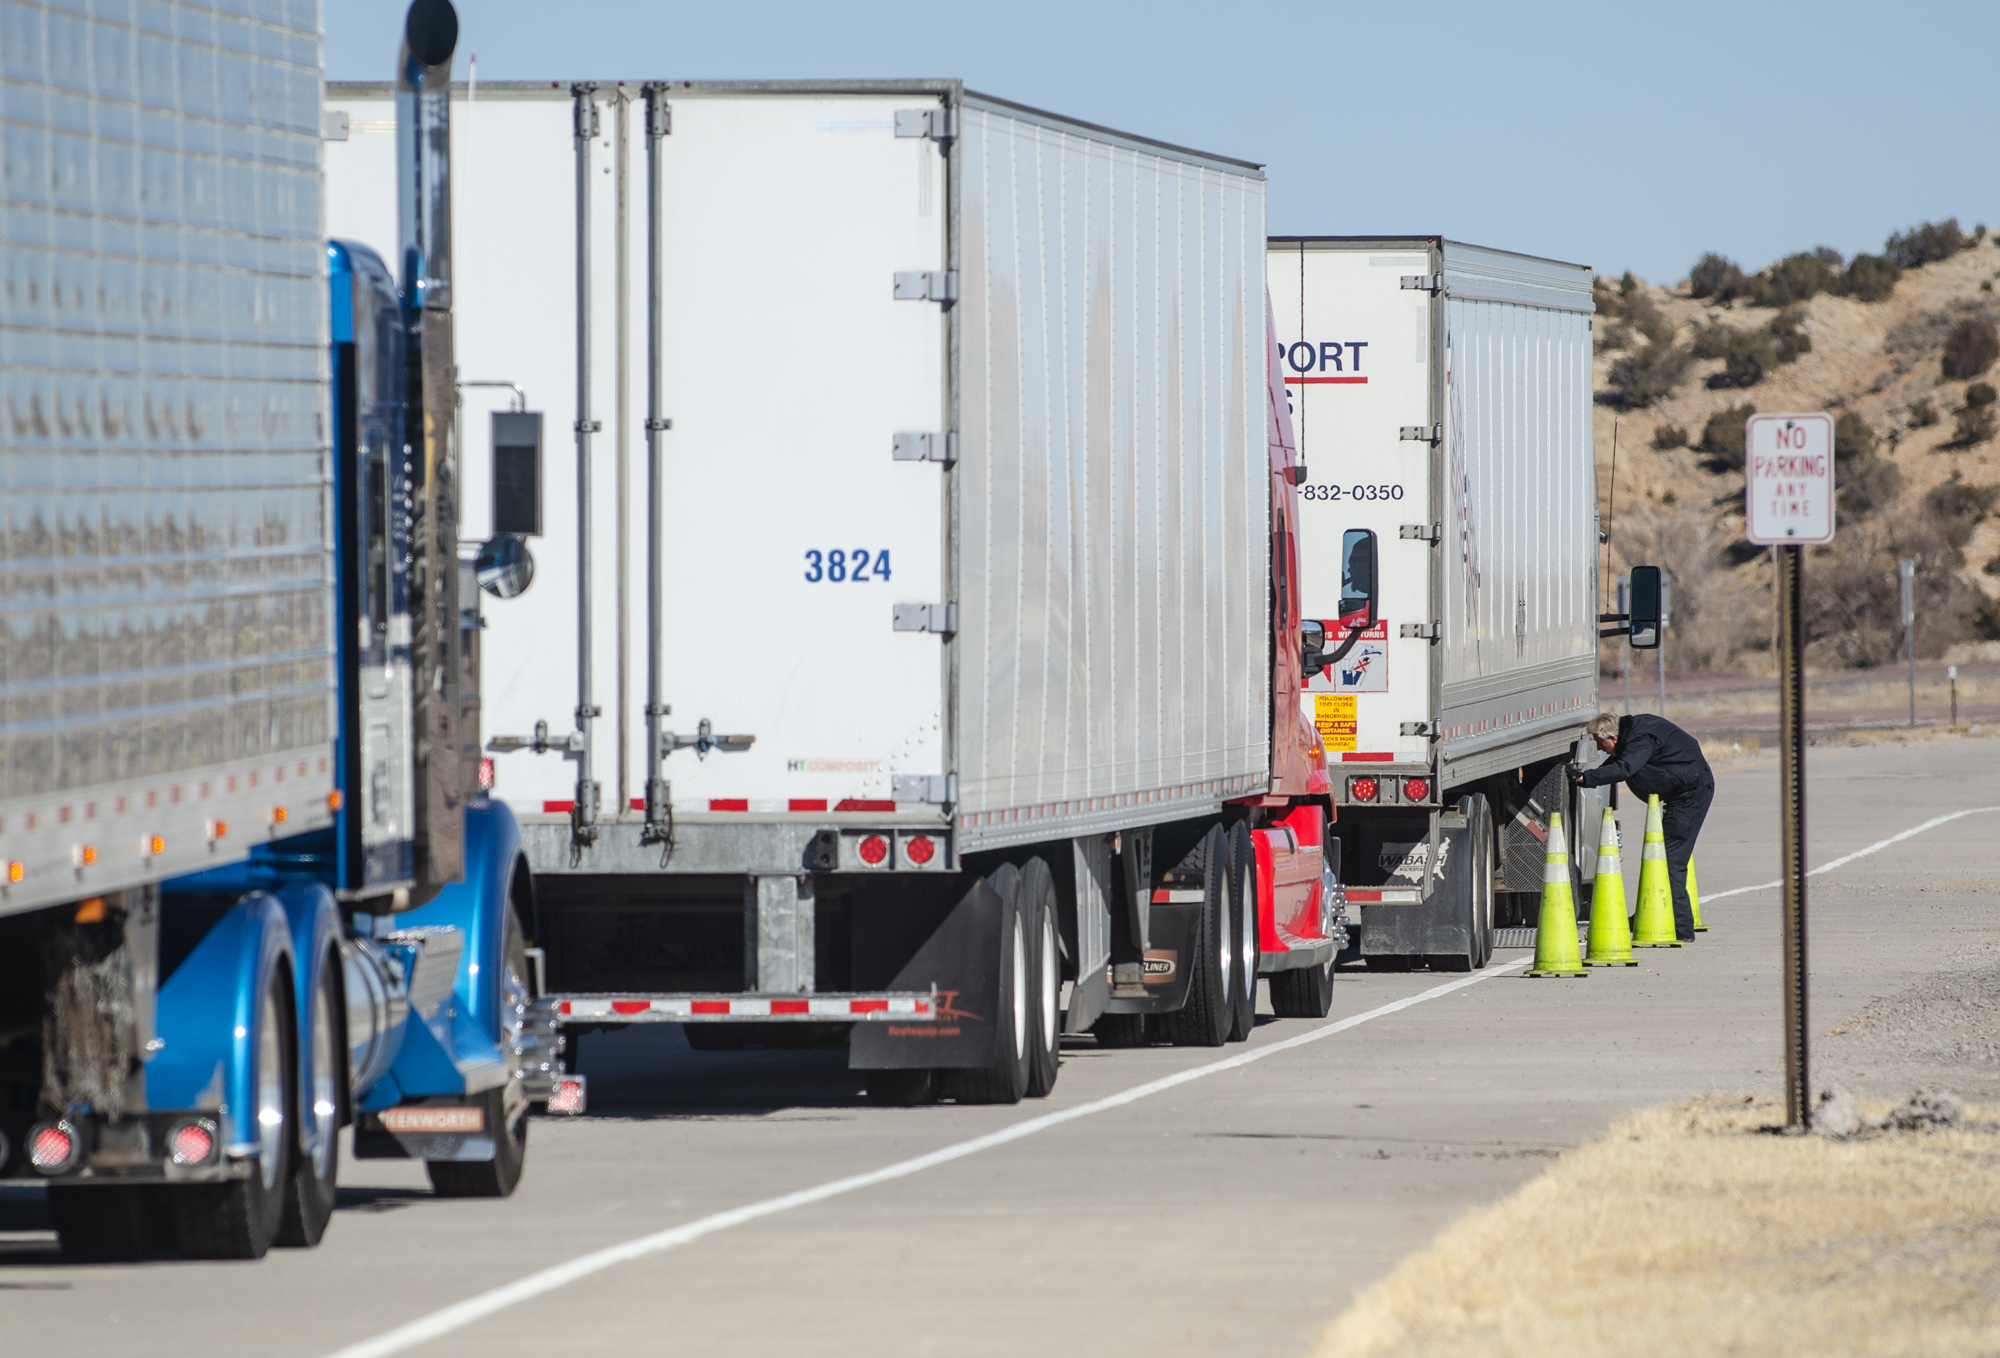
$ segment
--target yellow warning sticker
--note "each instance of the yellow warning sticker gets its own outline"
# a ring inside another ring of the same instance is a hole
[[[1357,698],[1351,694],[1315,694],[1315,724],[1326,750],[1330,752],[1353,751],[1357,749]]]

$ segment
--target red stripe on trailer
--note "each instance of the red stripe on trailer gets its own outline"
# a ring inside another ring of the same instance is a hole
[[[650,1001],[612,1001],[611,1006],[614,1013],[623,1014],[631,1014],[647,1012],[651,1007]]]
[[[841,800],[833,809],[839,812],[892,813],[896,810],[896,803],[892,800],[879,800],[850,798]]]
[[[571,1013],[571,1002],[564,1000],[557,1003],[557,1010],[559,1014],[566,1016]]]
[[[691,1003],[691,1013],[699,1014],[728,1015],[731,1011],[730,1001],[708,1001],[696,1000]]]
[[[1362,752],[1343,752],[1341,756],[1342,762],[1392,762],[1395,756],[1390,753]]]
[[[810,1003],[805,1000],[773,1000],[770,1004],[770,1011],[771,1015],[790,1014],[805,1014],[810,1012]]]
[[[711,798],[709,802],[709,811],[714,812],[747,812],[749,809],[748,798],[733,799]]]
[[[795,798],[788,801],[788,810],[792,812],[827,812],[829,802],[825,799],[799,799]]]
[[[1304,377],[1289,376],[1284,379],[1289,384],[1365,384],[1368,380],[1367,376],[1357,376],[1327,377]]]
[[[887,1012],[888,1002],[884,1000],[855,1000],[849,1003],[849,1013]],[[922,1006],[920,1001],[919,1007],[920,1011]]]
[[[1382,895],[1379,891],[1357,890],[1351,887],[1345,889],[1344,894],[1347,901],[1351,903],[1379,903]]]
[[[543,812],[548,813],[567,813],[573,811],[575,804],[573,800],[556,801],[547,799],[543,804]]]

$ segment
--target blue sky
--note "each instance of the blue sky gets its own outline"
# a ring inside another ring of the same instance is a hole
[[[1688,3],[1673,5],[1386,3],[1269,7],[1011,0],[981,4],[687,3],[683,0],[457,0],[462,26],[457,72],[476,51],[481,79],[953,76],[982,91],[1147,135],[1267,164],[1272,233],[1434,233],[1673,281],[1707,248],[1754,266],[1814,244],[1877,252],[1890,230],[1945,216],[2000,225],[1991,165],[2000,109],[2000,4]],[[392,73],[402,0],[328,0],[326,60],[330,79],[381,79]]]

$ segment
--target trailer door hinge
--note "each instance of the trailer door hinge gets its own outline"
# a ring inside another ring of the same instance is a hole
[[[1424,441],[1434,445],[1442,441],[1442,426],[1437,424],[1406,426],[1400,427],[1400,441]]]
[[[898,138],[924,138],[940,142],[950,141],[958,135],[958,112],[955,108],[936,107],[896,110],[894,117],[894,135]]]
[[[927,300],[949,305],[957,300],[959,279],[957,271],[899,271],[894,274],[894,297],[898,300]]]
[[[1430,722],[1401,722],[1400,734],[1407,737],[1418,736],[1435,738],[1437,734],[1437,724]]]
[[[1400,626],[1399,635],[1403,638],[1425,639],[1435,642],[1441,638],[1441,627],[1437,622],[1431,623],[1405,623]]]
[[[954,634],[958,628],[956,603],[898,603],[893,606],[893,627],[895,631],[926,632],[944,635]]]
[[[1443,290],[1442,274],[1425,274],[1423,275],[1406,275],[1401,277],[1401,290],[1415,290],[1435,294]]]
[[[956,773],[936,775],[894,775],[892,782],[892,797],[894,801],[946,805],[956,801],[957,791]]]
[[[1418,540],[1435,543],[1441,540],[1441,529],[1439,525],[1431,524],[1405,524],[1400,526],[1399,537],[1404,540]]]
[[[935,433],[929,432],[898,432],[893,437],[893,458],[898,461],[929,461],[948,466],[956,462],[958,455],[958,434],[954,432]]]

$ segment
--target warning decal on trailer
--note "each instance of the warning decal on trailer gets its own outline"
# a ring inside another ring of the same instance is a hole
[[[1350,694],[1314,694],[1315,710],[1315,726],[1328,753],[1357,750],[1357,699]]]

